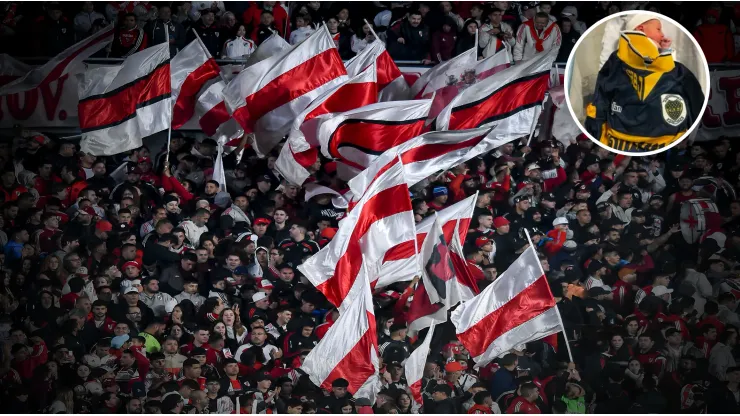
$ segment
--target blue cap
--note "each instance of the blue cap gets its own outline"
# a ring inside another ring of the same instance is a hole
[[[122,334],[124,335],[117,336],[112,338],[111,343],[111,347],[116,349],[120,349],[126,341],[127,342],[130,338],[128,334]]]
[[[448,194],[448,190],[446,187],[440,186],[442,187],[437,187],[433,188],[433,195],[435,196],[446,195]]]
[[[234,274],[239,275],[248,275],[248,268],[245,266],[239,266],[234,270]]]

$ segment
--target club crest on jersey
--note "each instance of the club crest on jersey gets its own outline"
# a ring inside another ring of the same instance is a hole
[[[687,113],[685,102],[681,96],[674,94],[663,94],[661,97],[662,114],[665,122],[672,126],[678,126],[686,119]]]

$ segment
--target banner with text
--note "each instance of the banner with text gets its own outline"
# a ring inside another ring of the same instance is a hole
[[[721,137],[735,137],[740,136],[740,68],[736,69],[715,70],[710,73],[711,88],[708,105],[703,115],[702,123],[697,132],[696,141],[707,141],[717,139]]]

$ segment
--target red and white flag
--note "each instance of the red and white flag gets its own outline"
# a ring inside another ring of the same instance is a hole
[[[79,98],[78,115],[82,135],[81,150],[97,156],[115,155],[142,146],[142,138],[170,128],[172,118],[169,44],[163,43],[133,54],[120,65],[94,68],[79,75],[78,94]]]
[[[455,326],[457,337],[470,353],[476,363],[476,367],[483,366],[514,348],[532,341],[540,339],[563,330],[562,325],[554,299],[534,248],[529,246],[510,267],[476,297],[458,306],[451,315],[451,320]]]
[[[318,161],[318,153],[320,146],[317,136],[317,126],[320,119],[315,118],[321,115],[331,113],[347,111],[377,102],[377,89],[375,65],[373,62],[369,67],[340,86],[318,98],[300,115],[296,119],[289,134],[288,138],[281,151],[275,165],[276,169],[291,183],[302,185],[310,175],[308,168]]]
[[[356,205],[339,224],[339,229],[330,243],[298,267],[307,279],[333,304],[343,313],[349,303],[356,297],[356,293],[351,294],[350,290],[357,287],[354,282],[366,278],[374,287],[386,252],[391,248],[403,242],[413,240],[416,234],[412,208],[408,188],[403,177],[402,165],[398,163],[385,171],[372,183]]]
[[[510,57],[508,51],[504,49],[481,61],[477,61],[477,48],[473,48],[450,60],[439,64],[423,75],[413,86],[425,84],[421,92],[417,94],[420,98],[433,98],[432,108],[428,117],[427,124],[431,123],[437,116],[456,96],[466,89],[472,87],[484,79],[508,67],[510,63]]]
[[[342,113],[335,113],[322,116],[317,128],[322,153],[327,157],[338,161],[337,166],[338,176],[344,180],[349,180],[367,167],[380,154],[422,133],[425,120],[431,105],[431,100],[412,100],[376,103]]]
[[[316,98],[333,89],[347,80],[347,74],[334,42],[324,26],[304,41],[288,51],[268,58],[248,67],[237,75],[226,87],[223,91],[226,104],[233,116],[246,132],[254,132],[256,137],[252,145],[259,156],[264,156],[288,133],[296,117],[302,113]]]
[[[475,88],[468,88],[459,93],[439,114],[435,122],[436,130],[461,130],[493,125],[497,125],[504,120],[514,117],[522,122],[531,121],[521,128],[528,134],[532,126],[531,120],[536,112],[536,108],[541,107],[550,84],[550,69],[556,57],[557,48],[548,52],[501,71],[476,84]]]
[[[427,124],[431,124],[431,122],[458,93],[476,82],[475,69],[477,61],[477,48],[474,47],[447,61],[439,63],[424,73],[411,87],[412,96],[417,99],[422,98],[433,98],[433,103],[428,118]]]
[[[374,62],[376,66],[378,89],[378,102],[407,100],[411,98],[409,87],[400,70],[388,53],[383,42],[376,40],[368,45],[357,55],[344,64],[350,77],[357,75],[366,69]]]
[[[4,95],[22,92],[34,89],[44,84],[48,84],[61,78],[66,75],[74,75],[85,70],[84,60],[103,48],[113,41],[114,29],[112,24],[85,39],[69,47],[43,65],[35,68],[23,76],[7,84],[3,85],[0,89],[0,95]]]
[[[377,286],[384,287],[399,281],[410,281],[420,273],[419,264],[415,255],[422,246],[435,221],[435,216],[429,216],[416,225],[416,243],[412,240],[407,241],[392,248],[386,253]],[[440,222],[445,241],[449,246],[453,241],[453,233],[457,230],[465,239],[474,210],[477,197],[473,195],[446,208],[436,213],[436,217]],[[463,299],[468,300],[471,296]]]
[[[496,148],[529,133],[534,114],[529,120],[522,120],[518,117],[511,117],[503,120],[493,129],[487,127],[469,130],[429,132],[407,141],[394,148],[387,150],[384,154],[377,158],[362,172],[349,181],[349,185],[352,195],[362,195],[363,191],[374,178],[391,163],[395,163],[396,156],[400,156],[404,166],[405,176],[409,187],[436,173],[450,168]],[[530,124],[523,131],[525,121]]]
[[[488,77],[509,67],[512,61],[508,49],[502,49],[497,53],[477,62],[475,69],[477,81],[480,81]]]
[[[431,342],[436,324],[432,323],[422,343],[416,347],[404,364],[404,372],[412,397],[417,404],[423,405],[422,383],[426,362],[430,348]]]
[[[226,84],[221,77],[219,66],[199,39],[195,39],[179,52],[171,61],[171,76],[173,109],[172,116],[172,126],[173,130],[196,126],[208,136],[223,144],[233,138],[242,136],[243,132],[238,124],[232,118],[227,109],[222,96],[222,92]]]
[[[423,243],[421,250],[422,268],[421,277],[415,289],[413,299],[410,304],[407,316],[408,328],[412,334],[430,326],[433,323],[441,323],[447,321],[447,314],[451,306],[457,303],[457,299],[453,300],[453,292],[457,292],[454,267],[449,249],[442,230],[440,219],[435,215],[435,220]]]
[[[353,284],[358,287],[358,295],[354,300],[332,325],[322,339],[308,354],[301,367],[313,383],[330,392],[332,382],[341,377],[349,382],[348,391],[356,398],[368,398],[373,404],[380,387],[378,349],[375,314],[369,281],[364,277],[360,277]]]
[[[270,57],[272,57],[282,53],[292,48],[292,46],[276,32],[272,32],[274,33],[264,40],[248,58],[245,67],[249,67]]]

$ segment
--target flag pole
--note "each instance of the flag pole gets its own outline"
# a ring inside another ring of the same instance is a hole
[[[562,331],[561,331],[563,335],[565,342],[570,361],[574,363],[573,355],[569,343],[565,329],[565,326],[563,322],[562,317],[556,304],[554,308],[556,312],[561,325]],[[524,229],[529,245],[534,249],[534,244],[531,239],[530,235],[527,229]],[[538,258],[537,263],[541,272],[544,277],[546,273],[542,267],[541,263]]]
[[[526,146],[530,146],[530,144],[537,126],[538,121],[541,114],[542,109],[542,105],[540,105],[535,107],[535,116],[534,116],[527,142]]]
[[[165,164],[169,166],[169,158],[171,146],[172,120],[172,115],[174,103],[171,102],[170,115],[170,122],[168,127],[167,146],[167,152],[165,158]],[[167,44],[167,49],[169,58],[171,59],[169,43],[169,29],[167,24],[164,25],[165,31],[165,37]],[[171,77],[171,69],[170,71],[170,79]],[[172,173],[171,168],[169,173]]]
[[[375,39],[377,40],[379,39],[371,24],[366,20],[368,19],[363,19],[365,23],[369,26],[371,32]]]

